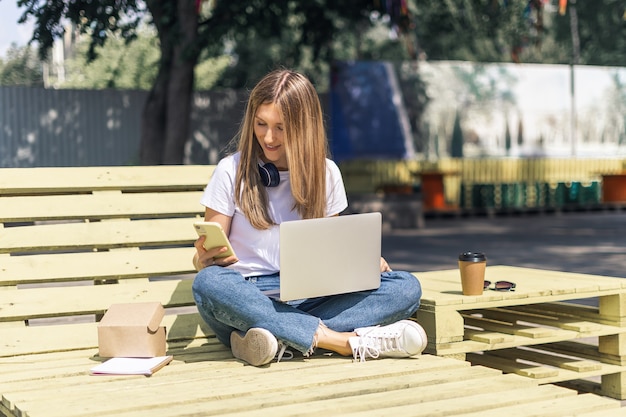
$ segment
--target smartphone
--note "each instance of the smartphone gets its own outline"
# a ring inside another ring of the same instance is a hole
[[[203,245],[206,250],[217,247],[227,247],[229,250],[216,256],[220,258],[236,255],[224,231],[219,223],[215,222],[198,221],[193,224],[198,236],[207,236]]]

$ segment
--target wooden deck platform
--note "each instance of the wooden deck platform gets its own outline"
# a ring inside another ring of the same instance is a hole
[[[213,168],[198,166],[165,166],[161,167],[112,167],[0,169],[0,415],[11,417],[145,416],[158,417],[229,415],[287,416],[296,415],[473,416],[626,416],[626,411],[617,400],[554,386],[540,385],[540,381],[451,358],[430,355],[398,360],[384,359],[355,364],[350,358],[319,354],[307,360],[298,355],[292,360],[256,368],[235,360],[230,351],[218,342],[196,312],[190,286],[194,272],[191,260],[196,235],[191,223],[204,212],[198,201]],[[113,303],[159,301],[168,311],[162,323],[168,330],[168,352],[175,360],[152,376],[89,376],[89,369],[98,364],[97,322]],[[621,339],[621,318],[626,316],[617,309],[621,291],[611,289],[602,312],[608,320],[599,331]],[[459,338],[461,352],[475,352],[465,348],[463,317],[454,309],[443,317],[453,318],[449,331],[428,333],[429,339]],[[523,303],[475,304],[476,308],[518,306]],[[611,347],[620,347],[606,339],[607,353],[614,356]],[[568,343],[570,337],[558,339]]]
[[[185,346],[170,342],[170,352],[176,357],[173,362],[150,377],[136,376],[89,376],[88,369],[96,364],[93,357],[98,350],[86,350],[79,356],[76,351],[13,357],[0,359],[0,413],[18,417],[141,416],[148,415],[154,417],[230,415],[255,416],[358,415],[377,416],[525,416],[626,416],[626,408],[621,408],[618,401],[551,385],[539,385],[530,379],[453,359],[427,355],[409,359],[386,359],[357,363],[348,358],[320,354],[308,359],[300,357],[259,368],[248,366],[232,358],[230,352],[213,339],[204,339]]]

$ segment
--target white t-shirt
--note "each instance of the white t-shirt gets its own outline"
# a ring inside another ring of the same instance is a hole
[[[232,217],[229,239],[240,261],[229,267],[241,272],[243,276],[252,276],[267,275],[279,272],[280,268],[279,251],[279,224],[284,221],[301,219],[297,211],[293,211],[294,202],[291,192],[289,171],[280,171],[280,184],[276,187],[268,187],[269,207],[269,212],[276,225],[264,230],[255,229],[249,222],[235,202],[234,198],[236,173],[241,154],[237,153],[220,160],[205,190],[201,200],[201,204],[220,213]],[[327,200],[326,216],[337,215],[347,207],[347,199],[343,182],[339,168],[332,160],[327,159],[327,173],[326,178]]]

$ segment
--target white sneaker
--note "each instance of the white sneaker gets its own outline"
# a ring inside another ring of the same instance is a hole
[[[232,352],[234,357],[244,361],[253,366],[262,366],[272,361],[276,355],[278,348],[278,341],[268,330],[260,328],[250,328],[247,332],[233,331],[230,338]]]
[[[402,320],[386,326],[379,326],[359,328],[354,329],[358,336],[349,338],[349,343],[353,353],[354,359],[364,362],[366,358],[377,358],[382,357],[403,358],[413,356],[422,353],[427,345],[427,337],[423,328],[417,322],[410,320]]]

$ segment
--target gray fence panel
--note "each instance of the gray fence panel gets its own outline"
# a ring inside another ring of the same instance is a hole
[[[143,91],[96,90],[51,90],[40,88],[16,87],[0,87],[0,167],[58,166],[121,165],[137,163],[140,134],[140,116],[147,94]]]
[[[233,149],[232,140],[237,134],[248,96],[248,91],[230,90],[195,92],[191,117],[190,136],[186,146],[184,164],[216,164],[222,157]]]

